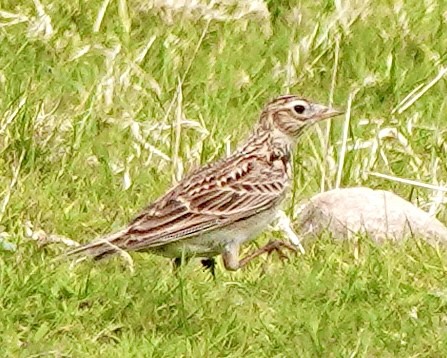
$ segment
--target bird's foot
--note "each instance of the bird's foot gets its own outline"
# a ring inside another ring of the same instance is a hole
[[[214,279],[215,279],[215,270],[216,262],[214,258],[207,258],[201,260],[201,263],[205,270],[209,270]]]
[[[283,249],[286,249],[294,252],[295,253],[297,252],[297,248],[290,244],[286,242],[278,240],[274,240],[276,241],[271,241],[264,246],[255,251],[244,258],[239,262],[239,268],[244,266],[250,262],[250,261],[259,256],[266,253],[269,255],[276,250],[281,260],[288,259],[288,255],[284,254]]]
[[[295,254],[297,252],[297,248],[289,243],[283,241],[277,240],[273,241],[271,241],[264,246],[264,247],[260,248],[261,252],[266,252],[269,256],[273,251],[277,252],[280,259],[283,260],[288,259],[288,256],[284,253],[284,249],[291,251]]]

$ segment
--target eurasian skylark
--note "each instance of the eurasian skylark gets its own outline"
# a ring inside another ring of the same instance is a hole
[[[281,241],[274,241],[239,261],[239,250],[241,245],[254,238],[274,220],[287,193],[291,182],[291,162],[292,150],[297,140],[308,127],[321,120],[342,114],[341,112],[323,105],[314,103],[293,95],[285,95],[275,99],[266,105],[252,134],[243,145],[228,157],[202,167],[190,174],[160,198],[146,208],[122,230],[70,251],[66,255],[86,254],[98,259],[114,254],[120,251],[147,251],[175,259],[175,264],[181,262],[181,258],[198,257],[205,258],[204,265],[214,267],[214,256],[222,255],[225,268],[229,270],[237,270],[262,253],[290,246]]]

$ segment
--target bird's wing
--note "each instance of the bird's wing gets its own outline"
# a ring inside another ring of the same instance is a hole
[[[196,235],[225,226],[233,222],[246,219],[256,214],[273,207],[281,200],[288,184],[288,179],[285,166],[281,161],[275,162],[269,162],[264,158],[252,157],[220,163],[214,167],[208,167],[202,172],[197,172],[185,180],[159,200],[150,206],[131,222],[128,229],[128,237],[122,248],[133,250],[142,250],[155,247]]]
[[[140,251],[161,246],[210,231],[250,217],[275,206],[281,200],[288,185],[286,166],[281,160],[269,161],[264,157],[245,157],[241,156],[218,162],[192,174],[148,207],[130,223],[128,227],[115,234],[94,241],[72,251],[68,255],[87,253],[96,257],[100,258],[114,252],[116,248],[127,250],[136,250]]]

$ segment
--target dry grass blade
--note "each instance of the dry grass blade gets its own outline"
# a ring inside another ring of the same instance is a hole
[[[10,26],[29,21],[28,17],[21,14],[17,14],[6,11],[0,10],[0,17],[6,20],[0,23],[0,28],[4,28]]]
[[[129,16],[127,0],[118,0],[118,8],[119,16],[121,20],[123,27],[126,33],[129,33],[131,28],[131,20]]]
[[[93,26],[93,32],[95,33],[99,32],[106,11],[109,5],[110,1],[111,0],[104,0],[98,12],[95,22]]]
[[[336,177],[335,188],[339,188],[340,187],[345,159],[347,148],[348,135],[351,113],[352,102],[358,90],[354,90],[356,91],[351,92],[348,98],[347,106],[343,128],[342,140],[340,152]]]
[[[26,104],[27,98],[25,95],[24,97],[20,98],[18,105],[12,110],[7,111],[5,115],[5,117],[0,123],[0,135],[3,135],[10,124],[14,121],[17,116],[19,112],[24,106]]]
[[[384,174],[375,172],[368,172],[367,175],[369,175],[389,180],[402,183],[427,189],[434,190],[442,192],[447,192],[447,187],[443,187],[431,184],[424,183],[417,181],[409,179],[401,178],[394,176]]]
[[[320,128],[317,126],[317,133],[318,133],[323,150],[323,158],[325,158],[325,165],[323,165],[320,186],[320,191],[323,192],[326,190],[326,182],[328,182],[327,173],[329,149],[329,140],[331,129],[332,123],[332,119],[329,119],[325,125],[325,131],[324,136],[321,132]],[[329,96],[329,106],[333,107],[334,96],[336,85],[337,77],[337,73],[339,65],[340,40],[340,36],[336,36],[335,43],[334,58],[334,62],[332,70],[331,85]]]
[[[406,110],[411,106],[418,100],[431,88],[447,74],[447,67],[443,68],[441,68],[436,76],[428,83],[424,86],[420,88],[420,90],[416,92],[410,97],[407,96],[392,112],[393,113],[397,112],[399,114],[403,113]]]
[[[177,94],[176,101],[177,104],[175,113],[174,130],[174,146],[172,155],[173,171],[172,179],[175,184],[180,181],[183,175],[183,166],[180,154],[181,137],[182,125],[181,126],[183,116],[182,109],[183,98],[182,93],[181,81],[179,80],[176,93]]]
[[[13,191],[18,181],[23,160],[25,156],[25,151],[23,151],[20,157],[18,162],[13,170],[13,175],[4,197],[2,202],[0,206],[0,223],[2,220]]]

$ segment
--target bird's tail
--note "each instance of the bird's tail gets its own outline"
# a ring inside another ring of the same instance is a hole
[[[117,232],[98,238],[89,243],[80,246],[74,249],[63,254],[62,257],[90,256],[96,260],[102,259],[106,257],[123,251],[123,249],[121,248],[123,241],[127,238],[128,230],[129,229],[125,228]]]

